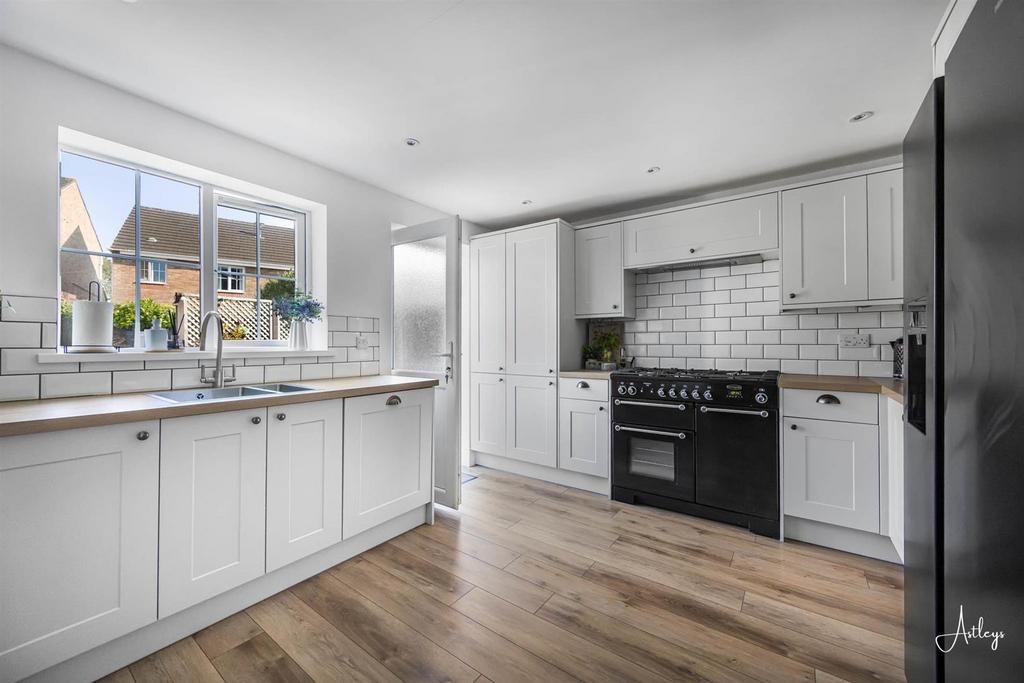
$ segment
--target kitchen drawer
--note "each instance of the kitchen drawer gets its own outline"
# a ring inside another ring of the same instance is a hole
[[[871,393],[846,392],[819,390],[783,389],[783,414],[788,417],[798,417],[855,423],[878,424],[878,394]]]
[[[593,400],[606,402],[609,397],[609,380],[571,377],[559,377],[559,398]]]

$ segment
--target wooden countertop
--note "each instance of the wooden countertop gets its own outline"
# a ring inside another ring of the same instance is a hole
[[[896,400],[902,403],[904,389],[903,380],[890,378],[837,376],[831,375],[809,375],[788,373],[779,375],[779,388],[842,391],[865,393],[877,393]]]
[[[195,415],[242,409],[282,405],[338,398],[345,398],[438,386],[438,380],[388,375],[373,376],[315,380],[293,382],[298,385],[312,387],[311,391],[193,404],[175,404],[141,393],[8,402],[0,403],[0,437],[124,423],[128,422]]]
[[[597,379],[609,380],[610,378],[611,371],[583,370],[575,370],[573,371],[560,371],[558,376],[566,378]]]

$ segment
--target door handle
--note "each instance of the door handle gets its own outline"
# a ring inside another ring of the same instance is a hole
[[[615,425],[614,430],[617,432],[623,431],[648,434],[675,437],[681,439],[685,439],[687,435],[683,432],[671,432],[623,426],[621,425]]]
[[[581,380],[577,382],[576,387],[580,389],[589,389],[590,385],[586,382]]]
[[[765,410],[759,411],[753,411],[736,409],[708,407],[702,405],[700,408],[701,413],[724,413],[757,416],[764,418],[769,417],[769,412]]]
[[[400,405],[402,402],[400,397],[396,395],[391,395],[386,401],[386,406],[393,406]]]
[[[661,408],[667,408],[676,409],[680,411],[684,411],[687,405],[682,403],[676,404],[639,401],[625,400],[616,398],[613,403],[616,405],[624,405]]]
[[[841,402],[839,398],[834,395],[830,394],[824,394],[819,396],[815,401],[820,404],[831,405],[839,405]]]

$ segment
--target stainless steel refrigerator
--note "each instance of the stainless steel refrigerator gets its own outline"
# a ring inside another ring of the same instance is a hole
[[[979,0],[947,61],[944,78],[934,82],[904,142],[905,217],[905,343],[907,391],[905,437],[905,583],[906,661],[908,681],[1024,681],[1024,430],[1024,3],[1019,0]]]

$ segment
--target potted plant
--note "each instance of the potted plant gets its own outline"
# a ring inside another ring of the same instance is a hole
[[[281,319],[289,322],[289,348],[297,350],[304,350],[308,348],[308,338],[307,323],[322,319],[323,307],[322,303],[306,293],[297,292],[291,296],[283,296],[274,300],[274,308]]]

